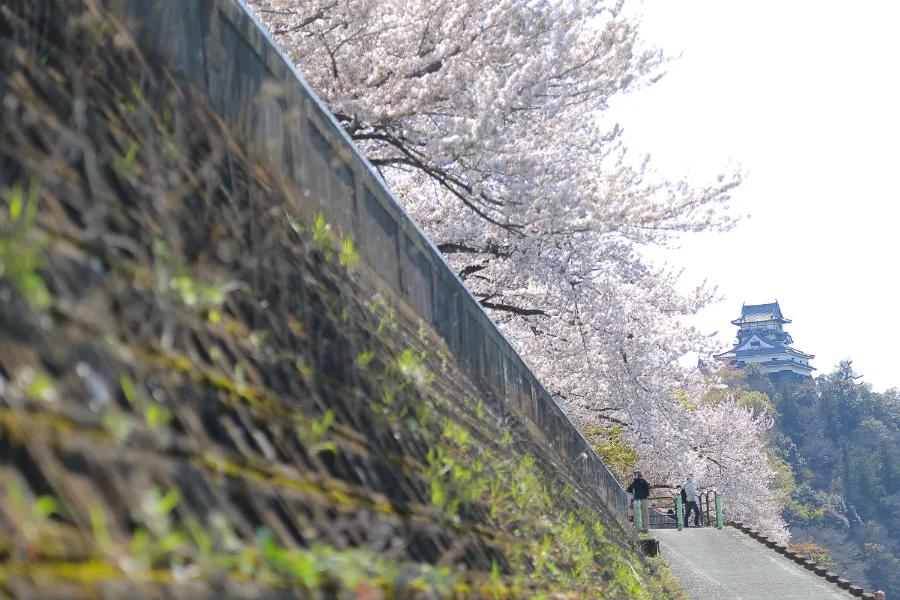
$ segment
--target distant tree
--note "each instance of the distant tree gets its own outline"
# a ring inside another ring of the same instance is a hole
[[[741,393],[738,397],[738,405],[749,408],[755,414],[764,414],[769,417],[774,418],[777,412],[768,395],[762,392],[756,391],[748,391]]]
[[[843,447],[846,452],[845,457],[848,462],[847,473],[848,483],[847,496],[854,504],[860,507],[861,518],[866,519],[875,516],[875,507],[871,502],[887,495],[879,473],[881,467],[879,454],[854,444],[854,448],[849,448],[849,444],[845,442]]]
[[[865,543],[863,556],[868,566],[867,572],[869,579],[886,592],[886,597],[896,597],[900,592],[900,559],[883,544]]]
[[[749,363],[743,370],[743,376],[748,390],[764,394],[772,400],[775,396],[775,388],[768,374],[766,367],[757,363]]]
[[[763,413],[768,417],[775,417],[777,412],[772,400],[775,390],[764,367],[754,362],[741,369],[729,365],[721,367],[716,371],[717,381],[721,385],[710,385],[702,396],[702,400],[707,403],[716,403],[736,399],[739,405],[749,408],[755,415]]]
[[[775,402],[778,412],[778,422],[781,430],[788,436],[797,436],[797,442],[802,442],[803,430],[800,426],[801,407],[798,401],[798,390],[783,390],[776,392]]]
[[[890,440],[886,437],[880,440],[878,450],[881,460],[881,466],[879,475],[887,495],[895,494],[900,492],[900,450],[896,442],[896,436],[892,435]]]
[[[892,388],[879,395],[875,404],[875,417],[879,420],[890,425],[896,429],[900,429],[900,391],[896,388]]]
[[[857,381],[862,377],[852,370],[852,361],[843,360],[833,372],[824,378],[820,378],[818,383],[820,410],[825,421],[825,433],[832,441],[837,441],[841,435],[851,431],[859,425],[864,418],[874,415],[874,403],[871,397],[871,386]]]

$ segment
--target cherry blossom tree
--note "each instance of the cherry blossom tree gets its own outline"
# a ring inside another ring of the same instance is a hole
[[[772,418],[763,413],[754,415],[752,408],[740,405],[733,397],[724,403],[700,405],[691,418],[697,421],[691,431],[691,447],[695,455],[694,472],[703,487],[717,489],[728,501],[729,517],[749,523],[770,537],[782,543],[788,543],[787,527],[781,515],[782,504],[775,497],[776,476],[766,448],[765,434],[774,424]]]
[[[769,442],[769,434],[775,423],[770,413],[742,402],[733,389],[719,390],[723,376],[731,375],[731,369],[713,364],[712,373],[702,378],[694,376],[688,388],[673,394],[674,402],[664,411],[655,411],[639,426],[630,428],[630,441],[640,457],[639,463],[645,475],[658,490],[655,496],[678,495],[688,473],[694,473],[699,492],[719,491],[723,496],[729,519],[744,521],[768,536],[786,544],[790,536],[781,514],[785,501],[780,492],[778,475]]]
[[[677,362],[687,352],[711,353],[712,339],[682,322],[715,299],[715,291],[704,283],[687,295],[677,290],[680,271],[648,263],[640,248],[674,244],[682,233],[728,230],[735,222],[726,209],[730,191],[740,183],[740,171],[731,170],[710,182],[670,181],[654,171],[648,157],[632,156],[624,143],[621,128],[605,115],[610,98],[653,84],[665,73],[666,54],[640,40],[638,21],[627,15],[620,0],[250,0],[253,9],[417,222],[425,229],[559,403],[578,424],[623,424],[642,461],[678,448],[670,457],[706,464],[736,456],[724,443],[726,432],[700,427],[671,391],[704,385],[701,375],[683,370]],[[726,429],[737,408],[717,404],[715,422]],[[734,447],[758,453],[749,439]],[[755,469],[755,454],[746,464]],[[749,481],[741,490],[756,490]]]
[[[602,417],[661,396],[683,376],[675,361],[687,350],[706,350],[706,338],[680,324],[677,317],[692,314],[714,297],[705,286],[685,297],[674,290],[678,272],[646,264],[636,246],[670,243],[680,233],[730,227],[732,220],[721,209],[738,180],[736,173],[700,187],[656,177],[645,158],[632,160],[621,139],[621,129],[602,118],[610,98],[655,82],[668,60],[660,50],[641,43],[636,22],[625,17],[622,3],[591,0],[411,0],[258,0],[250,4],[418,222],[434,240],[554,394],[579,421]]]

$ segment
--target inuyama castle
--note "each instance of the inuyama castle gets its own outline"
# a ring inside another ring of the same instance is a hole
[[[815,356],[804,353],[792,347],[793,341],[789,333],[784,330],[784,325],[792,322],[784,317],[777,300],[773,303],[742,306],[741,317],[730,322],[739,328],[733,349],[714,356],[718,360],[728,360],[732,364],[742,368],[749,363],[757,363],[765,366],[771,378],[781,380],[811,377],[814,368],[808,363]]]

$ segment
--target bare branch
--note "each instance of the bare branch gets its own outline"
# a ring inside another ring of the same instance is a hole
[[[504,312],[506,312],[522,316],[543,316],[547,314],[544,310],[536,309],[527,309],[505,304],[488,302],[483,300],[480,303],[484,308]]]

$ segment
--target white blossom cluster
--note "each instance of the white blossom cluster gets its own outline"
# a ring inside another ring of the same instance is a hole
[[[735,222],[727,213],[728,192],[741,182],[737,169],[705,185],[666,180],[653,171],[647,158],[632,158],[622,140],[622,130],[603,116],[610,98],[656,82],[669,58],[640,40],[637,23],[623,12],[623,0],[250,0],[251,7],[419,224],[428,233],[558,402],[579,425],[623,422],[650,478],[674,486],[689,467],[728,493],[733,512],[752,523],[765,519],[784,534],[783,522],[773,517],[764,491],[770,479],[759,438],[764,426],[728,403],[689,412],[670,391],[700,385],[698,375],[686,372],[677,362],[686,352],[710,353],[712,339],[682,323],[714,299],[715,291],[704,284],[688,295],[676,291],[679,271],[650,264],[639,251],[642,245],[668,246],[682,233],[725,230]]]
[[[775,484],[775,474],[767,457],[764,439],[765,432],[775,423],[763,414],[754,415],[749,408],[739,406],[733,399],[720,404],[702,404],[689,414],[690,426],[685,428],[685,439],[680,441],[680,448],[673,448],[675,455],[685,457],[686,462],[681,465],[659,464],[660,469],[673,468],[694,473],[699,490],[715,490],[722,493],[724,506],[729,519],[746,522],[778,542],[786,544],[789,537],[786,525],[781,515],[782,507],[773,491]],[[669,478],[674,479],[683,473],[670,473]]]

